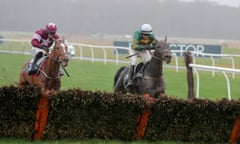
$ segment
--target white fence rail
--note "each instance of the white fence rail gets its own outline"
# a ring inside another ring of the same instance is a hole
[[[117,49],[126,50],[128,50],[128,47],[108,46],[103,46],[93,45],[78,43],[71,43],[79,53],[78,53],[72,58],[76,59],[85,60],[89,60],[93,62],[96,61],[101,61],[105,63],[105,64],[108,62],[113,62],[117,64],[122,63],[128,63],[128,60],[121,60],[120,57],[121,54],[119,54]],[[6,39],[0,39],[0,42],[4,43],[7,42],[8,48],[3,50],[2,48],[1,50],[1,43],[0,46],[0,52],[10,53],[14,53],[29,54],[30,50],[30,40],[26,40]],[[240,55],[226,54],[213,54],[196,52],[192,51],[193,55],[193,63],[196,63],[195,57],[198,56],[209,56],[212,62],[212,66],[216,66],[215,63],[215,58],[227,58],[231,60],[231,68],[234,69],[235,69],[235,63],[234,57],[240,57]],[[176,50],[172,50],[172,55],[175,59],[175,66],[177,73],[179,70],[179,58],[176,53],[184,53],[185,51]],[[99,58],[95,57],[95,50],[97,49],[101,49],[103,52],[103,58]],[[109,49],[115,52],[115,57],[114,59],[108,58],[107,54],[107,50]],[[12,49],[12,43],[20,43],[21,45],[21,51],[20,49],[16,51],[17,50]],[[84,53],[83,48],[87,48],[86,47],[91,50],[91,56],[89,57],[84,56]],[[214,71],[212,71],[213,75],[214,77]],[[233,74],[232,73],[234,79],[234,72]]]
[[[229,79],[226,73],[231,71],[233,79],[235,77],[235,73],[240,73],[240,69],[235,69],[235,61],[233,57],[240,57],[240,55],[224,54],[217,54],[201,53],[197,53],[193,51],[193,64],[190,64],[191,67],[193,67],[196,73],[197,78],[197,82],[196,95],[198,99],[199,97],[200,81],[198,71],[199,70],[211,71],[214,77],[215,72],[222,72],[226,80],[227,84],[228,93],[228,97],[229,101],[231,99],[231,95]],[[119,54],[117,49],[128,50],[128,47],[105,46],[101,46],[85,44],[77,43],[70,43],[80,52],[73,57],[74,59],[94,61],[99,61],[104,62],[105,65],[108,62],[113,62],[117,64],[122,63],[128,63],[128,62],[127,58],[126,60],[120,59],[120,54]],[[0,52],[5,53],[27,54],[30,54],[30,40],[26,40],[6,39],[0,39]],[[217,58],[215,57],[222,58],[227,58],[231,59],[231,64],[232,62],[231,68],[216,67],[214,58]],[[212,66],[208,66],[195,64],[196,63],[195,56],[209,56],[212,62]],[[177,73],[178,72],[180,67],[179,66],[179,62],[178,58],[179,58],[176,53],[180,53],[179,52],[183,53],[186,51],[182,51],[172,50],[172,55],[175,59],[175,66],[172,67],[176,68]],[[103,56],[104,57],[100,58],[95,57],[95,49],[101,49],[103,52]],[[109,50],[109,49],[115,52],[115,59],[108,58],[107,50]],[[84,53],[83,48],[87,48],[90,49],[90,57],[88,56],[89,57],[84,56]],[[12,48],[13,43],[20,43],[21,47],[17,50]],[[1,47],[4,45],[4,46],[3,50]]]
[[[240,69],[222,68],[224,67],[207,66],[205,65],[192,64],[189,64],[189,66],[193,67],[196,74],[197,82],[197,86],[196,91],[197,89],[196,93],[196,97],[199,98],[200,81],[198,70],[211,71],[215,71],[222,72],[226,80],[228,93],[228,100],[231,100],[231,92],[230,83],[227,73],[228,72],[240,73]]]
[[[202,57],[206,57],[206,56],[210,58],[211,60],[212,66],[216,66],[215,62],[215,58],[223,58],[230,59],[231,61],[231,68],[234,69],[235,69],[236,61],[235,63],[234,57],[239,57],[240,59],[240,55],[234,54],[214,54],[206,53],[191,51],[193,58],[193,62],[195,65],[196,61],[196,57],[200,56]],[[176,54],[177,53],[183,53],[186,51],[176,50],[172,50],[173,54],[171,54],[175,57],[176,69],[177,73],[179,68],[178,63],[178,58]],[[235,78],[235,72],[232,72],[232,78]],[[212,75],[215,76],[215,72],[216,71],[212,70]]]
[[[114,62],[118,65],[120,63],[128,63],[128,60],[120,60],[120,54],[119,54],[117,49],[129,50],[128,49],[128,47],[109,46],[101,46],[93,45],[78,43],[71,43],[79,53],[74,56],[73,59],[88,60],[93,61],[91,62],[98,61],[104,62],[105,65],[108,62]],[[0,39],[0,43],[1,41],[3,44],[7,42],[5,49],[1,49],[1,43],[0,46],[0,52],[8,53],[25,54],[30,54],[30,48],[31,48],[30,44],[30,40],[24,40],[6,39]],[[103,52],[103,58],[96,58],[95,53],[95,49],[101,49]],[[115,52],[115,59],[108,58],[107,55],[107,49],[109,49]],[[90,48],[91,56],[89,57],[84,56],[84,53],[83,48],[86,48],[86,46],[89,50]],[[17,50],[12,48],[13,43],[17,43],[21,44],[21,48]]]
[[[92,62],[97,61],[103,61],[105,65],[108,62],[114,62],[114,60],[116,64],[122,63],[126,63],[128,62],[127,60],[123,61],[125,60],[120,60],[119,57],[120,53],[119,55],[117,48],[118,49],[128,50],[128,47],[124,47],[110,46],[101,46],[85,44],[75,43],[71,43],[72,45],[77,46],[78,46],[79,50],[79,56],[74,57],[77,59],[83,60],[83,59],[87,60],[89,58],[84,57],[84,54],[82,49],[84,48],[82,47],[88,47],[91,51],[91,57],[90,59]],[[103,53],[103,59],[96,59],[94,55],[95,55],[94,49],[102,49]],[[108,59],[107,56],[107,49],[110,49],[114,51],[116,56],[116,58],[114,59]]]

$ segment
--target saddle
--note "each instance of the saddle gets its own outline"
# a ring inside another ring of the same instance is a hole
[[[133,79],[139,78],[143,77],[143,73],[146,67],[149,63],[150,62],[146,62],[145,65],[143,62],[139,62],[141,63],[138,63],[134,70],[133,75]]]
[[[150,62],[145,63],[142,62],[138,63],[133,71],[133,77],[132,77],[134,85],[135,85],[134,87],[137,85],[138,85],[139,79],[140,79],[144,76],[143,74],[146,67],[149,63]],[[130,92],[132,92],[134,88],[133,87],[127,87],[128,80],[128,76],[127,74],[124,78],[123,82],[124,84],[125,89],[126,89]]]

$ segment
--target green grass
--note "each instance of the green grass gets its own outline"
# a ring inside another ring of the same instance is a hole
[[[95,62],[83,61],[71,59],[67,68],[66,68],[71,77],[64,76],[62,79],[62,90],[70,89],[75,88],[79,88],[85,90],[87,90],[113,92],[113,79],[116,72],[123,64],[119,65],[112,63],[103,64],[102,62]],[[213,77],[211,72],[205,72],[199,71],[200,83],[200,98],[207,99],[215,100],[219,100],[223,98],[227,98],[227,88],[226,81],[222,73],[215,73],[215,77]],[[0,54],[0,60],[2,61],[0,64],[0,86],[14,85],[18,82],[20,70],[24,62],[31,58],[31,56],[24,55],[10,54]],[[172,68],[164,68],[163,72],[166,81],[167,89],[166,91],[167,95],[183,99],[187,99],[187,88],[186,73],[185,69],[179,69],[179,72]],[[240,83],[239,74],[236,74],[235,79],[232,79],[231,74],[229,74],[231,85],[231,92],[232,98],[237,99],[239,98],[239,92],[238,88]],[[196,75],[195,77],[195,88],[196,86]]]
[[[63,90],[75,88],[79,88],[85,90],[91,90],[95,91],[97,90],[111,92],[113,91],[113,77],[117,70],[121,65],[116,65],[113,63],[109,63],[105,64],[98,62],[94,62],[75,60],[71,59],[67,68],[67,70],[71,77],[64,76],[62,80],[62,88]],[[7,54],[0,54],[0,86],[15,85],[18,81],[20,69],[25,61],[29,60],[32,57],[27,55]],[[223,98],[227,98],[226,82],[223,75],[217,72],[215,77],[212,77],[212,73],[208,72],[200,72],[200,98],[205,98],[214,100],[218,100]],[[177,73],[175,69],[169,68],[164,68],[164,76],[166,80],[167,89],[166,93],[171,96],[178,98],[185,99],[187,98],[187,91],[186,72],[183,68]],[[76,144],[80,143],[87,144],[93,143],[91,144],[121,144],[126,142],[117,141],[99,140],[95,139],[78,141],[68,139],[70,140],[46,141],[33,142],[35,143],[56,144],[64,144],[69,143]],[[234,80],[230,78],[231,82],[232,96],[235,100],[239,98],[239,86],[240,80],[238,74]],[[32,143],[31,141],[26,140],[11,138],[0,138],[0,143],[13,143],[19,144]],[[161,144],[190,144],[192,143],[174,142],[165,142],[155,142]],[[139,144],[144,143],[151,143],[149,142],[139,141],[141,142],[129,142],[130,144],[137,143]]]
[[[103,91],[112,92],[113,90],[113,79],[114,75],[117,70],[121,65],[116,66],[115,64],[111,63],[104,64],[96,62],[94,63],[86,61],[75,60],[71,60],[67,69],[70,75],[70,79],[65,75],[62,79],[62,89],[64,90],[74,88],[80,88],[86,90],[99,90]],[[25,61],[30,59],[31,56],[11,54],[0,54],[0,87],[8,85],[15,85],[18,81],[20,69]],[[200,76],[200,98],[206,98],[216,100],[223,98],[227,98],[227,94],[226,81],[221,73],[217,73],[213,78],[210,72],[199,72]],[[177,73],[175,69],[165,68],[164,71],[164,76],[166,80],[167,88],[166,93],[171,96],[178,98],[187,99],[187,91],[186,72],[182,69]],[[13,144],[28,144],[32,143],[37,144],[95,144],[120,144],[127,143],[122,141],[112,140],[101,140],[97,139],[85,140],[76,140],[68,139],[53,141],[40,141],[30,142],[29,140],[25,140],[9,137],[0,138],[0,144],[10,143]],[[29,53],[30,47],[29,43],[24,43],[19,46],[19,42],[4,42],[4,44],[1,44],[1,50],[24,50]],[[231,86],[231,94],[234,99],[239,99],[239,86],[240,82],[238,74],[234,80],[230,76]],[[231,61],[228,59],[215,59],[216,66],[231,67]],[[211,59],[207,58],[197,58],[196,61],[198,64],[211,65]],[[176,142],[165,141],[161,142],[151,142],[154,144],[195,144],[197,143]],[[239,49],[229,49],[223,49],[223,53],[234,54],[238,53]],[[95,49],[94,57],[103,58],[103,52],[101,49],[97,50]],[[91,52],[89,48],[82,48],[83,56],[91,56]],[[113,59],[116,57],[112,54],[112,50],[108,49],[107,52],[107,57]],[[139,144],[152,143],[150,142],[141,141],[137,142],[128,142],[128,144]],[[236,68],[240,68],[237,57],[235,58]],[[183,58],[179,58],[180,65],[184,67]],[[79,55],[81,50],[76,46],[76,54]],[[124,59],[125,56],[121,55],[120,58]],[[175,63],[173,58],[172,65],[176,64]],[[20,38],[14,36],[15,40],[16,39]]]

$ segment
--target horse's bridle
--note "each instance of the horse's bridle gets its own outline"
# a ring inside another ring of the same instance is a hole
[[[61,57],[65,57],[62,59],[60,58],[61,56],[59,53],[59,51],[57,51],[57,57],[53,59],[57,62],[60,63],[64,62],[68,62],[68,58],[65,58],[68,57],[65,47],[66,46],[62,43],[61,42],[62,47],[60,47],[64,49],[64,55]]]
[[[60,65],[64,68],[63,64],[62,63],[62,62],[66,62],[67,63],[69,59],[65,57],[67,57],[68,57],[67,53],[66,52],[65,45],[62,43],[61,42],[62,47],[60,47],[64,49],[64,55],[60,55],[58,50],[57,52],[56,50],[57,54],[56,53],[57,56],[51,59],[53,59],[53,60],[60,64],[62,64]],[[44,71],[40,69],[39,71],[47,78],[50,79],[56,79],[60,78],[60,75],[59,75],[55,77],[49,77]],[[63,59],[59,58],[61,57],[64,57]],[[49,58],[49,53],[48,56]],[[64,70],[66,71],[65,68]],[[54,48],[56,48],[55,46]]]
[[[56,79],[60,78],[60,75],[59,75],[56,77],[49,77],[43,70],[39,69],[39,71],[46,77],[44,78],[52,79]]]
[[[160,61],[163,61],[163,59],[162,56],[160,57],[153,54],[155,53],[157,48],[155,48],[155,52],[152,54],[152,58],[154,58]],[[165,51],[162,52],[162,53]],[[169,50],[169,49],[168,50]],[[171,53],[171,52],[170,52]],[[171,54],[170,55],[171,55]],[[164,56],[165,57],[165,56]],[[167,56],[168,57],[168,56]]]
[[[162,61],[162,59],[154,55],[152,55],[152,58],[154,58],[160,61]]]

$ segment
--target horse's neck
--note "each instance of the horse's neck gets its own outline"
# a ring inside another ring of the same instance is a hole
[[[158,59],[152,57],[152,59],[151,59],[149,64],[147,68],[146,69],[147,75],[153,77],[160,77],[162,74],[162,61]]]
[[[54,57],[50,55],[47,60],[45,67],[45,70],[46,74],[50,77],[57,77],[59,72],[59,67],[60,67],[59,63],[57,63],[54,59]]]

